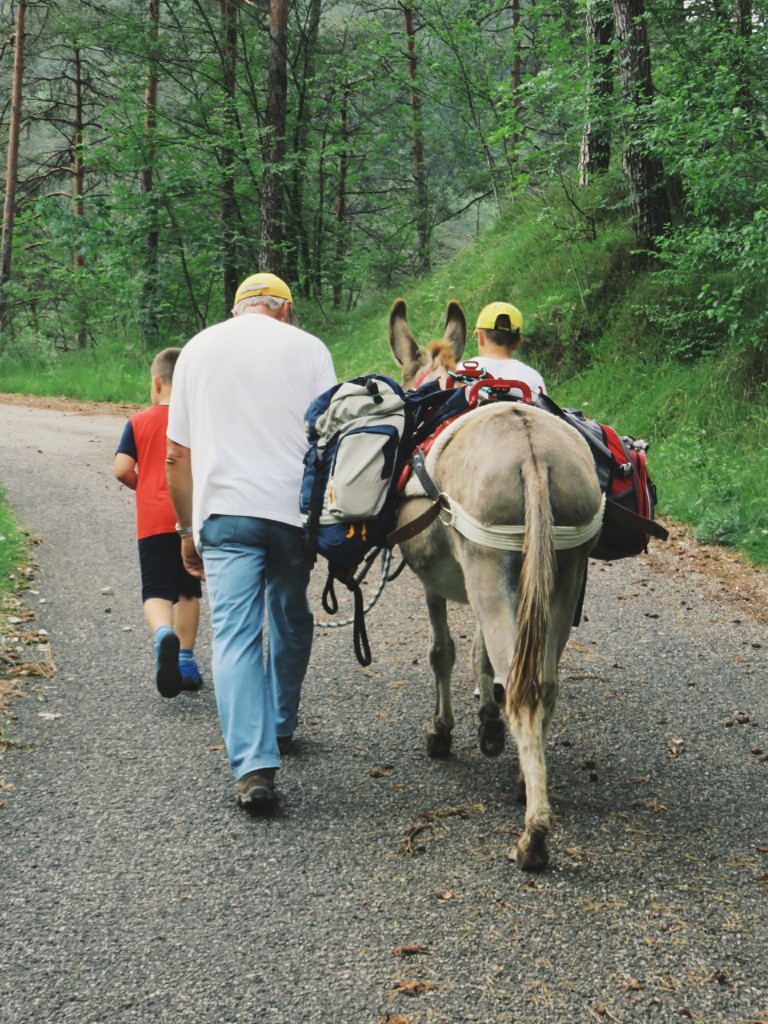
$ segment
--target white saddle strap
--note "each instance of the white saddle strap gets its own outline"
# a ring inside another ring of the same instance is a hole
[[[445,508],[440,514],[440,518],[444,525],[451,526],[469,540],[479,545],[499,550],[522,551],[525,531],[525,526],[485,526],[468,513],[458,502],[443,493],[442,498]],[[603,495],[599,510],[590,522],[582,526],[553,526],[556,551],[575,548],[595,537],[601,530],[605,505],[605,496]]]

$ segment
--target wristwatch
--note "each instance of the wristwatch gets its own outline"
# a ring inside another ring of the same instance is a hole
[[[183,527],[177,522],[175,526],[176,531],[180,538],[181,537],[191,536],[193,533],[193,528],[190,524],[190,526]]]

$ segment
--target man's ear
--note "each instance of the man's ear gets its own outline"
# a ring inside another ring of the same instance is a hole
[[[162,392],[163,384],[161,377],[157,375],[152,375],[152,390],[159,395]]]

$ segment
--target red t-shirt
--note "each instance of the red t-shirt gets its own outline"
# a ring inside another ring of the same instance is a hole
[[[137,535],[139,539],[159,534],[175,532],[176,517],[169,496],[166,479],[166,440],[168,416],[168,405],[150,406],[132,416],[126,425],[117,452],[131,457],[137,462],[138,482],[136,491]]]

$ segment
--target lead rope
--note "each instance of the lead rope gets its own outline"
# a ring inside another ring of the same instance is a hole
[[[367,555],[360,571],[356,576],[346,578],[329,572],[322,595],[322,605],[325,612],[333,616],[338,610],[338,602],[334,588],[334,581],[338,580],[352,593],[354,602],[354,611],[352,616],[340,621],[316,620],[316,625],[321,628],[338,628],[354,625],[354,648],[357,659],[363,667],[367,667],[372,661],[365,623],[365,616],[376,604],[387,582],[399,575],[400,568],[390,577],[389,572],[392,555],[391,548],[375,548]],[[363,604],[361,585],[379,554],[381,557],[381,579],[367,606]]]

